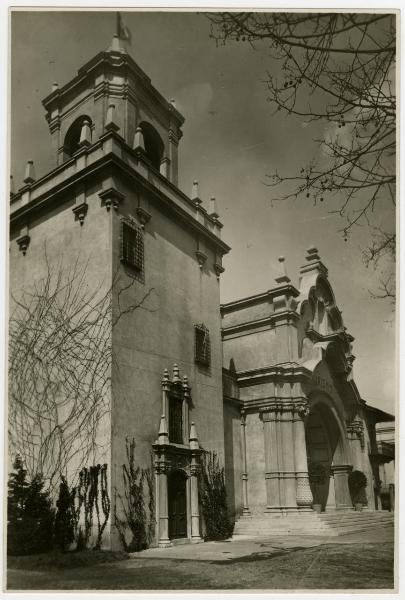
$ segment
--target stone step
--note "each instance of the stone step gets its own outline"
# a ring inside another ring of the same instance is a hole
[[[379,526],[389,527],[394,525],[394,517],[393,513],[378,511],[335,511],[328,513],[293,513],[286,515],[280,515],[269,513],[261,515],[243,516],[235,523],[234,538],[239,539],[250,537],[268,537],[282,535],[310,535],[329,536],[333,537],[354,532],[368,531]]]
[[[291,529],[290,531],[286,530],[265,531],[261,530],[256,530],[234,533],[233,539],[242,539],[252,537],[259,538],[288,535],[306,535],[336,537],[352,533],[362,532],[366,532],[374,529],[374,527],[358,526],[349,526],[339,529],[334,529],[304,530]]]
[[[388,522],[392,522],[395,520],[391,517],[376,517],[372,515],[365,515],[361,517],[344,517],[346,516],[329,518],[320,516],[319,519],[323,523],[331,525],[335,523],[340,524],[338,523],[360,522],[358,523],[365,522],[370,522],[379,523]]]

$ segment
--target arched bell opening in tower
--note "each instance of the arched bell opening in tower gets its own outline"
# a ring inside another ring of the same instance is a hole
[[[156,129],[149,123],[144,121],[139,124],[140,129],[141,128],[144,140],[145,152],[153,167],[154,167],[158,170],[160,169],[160,165],[164,154],[164,143]]]
[[[92,121],[88,115],[80,115],[70,126],[65,136],[63,147],[64,160],[69,159],[82,146],[90,145],[92,140]]]

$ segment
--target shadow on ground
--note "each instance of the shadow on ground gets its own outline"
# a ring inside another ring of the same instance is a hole
[[[393,589],[393,574],[394,550],[392,542],[377,543],[330,543],[307,548],[295,547],[272,549],[271,553],[266,551],[242,557],[219,561],[185,559],[155,558],[142,557],[129,559],[123,553],[109,562],[80,565],[76,563],[52,565],[51,557],[30,564],[28,556],[23,560],[10,560],[7,581],[7,589],[12,590],[191,590],[225,589],[230,590],[246,589],[277,590],[368,589]]]

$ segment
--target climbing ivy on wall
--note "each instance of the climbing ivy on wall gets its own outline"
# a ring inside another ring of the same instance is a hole
[[[115,502],[115,511],[114,520],[124,549],[128,552],[140,551],[150,546],[154,536],[155,522],[155,506],[153,469],[136,466],[135,453],[136,444],[134,438],[130,440],[126,438],[126,454],[127,462],[122,465],[123,493],[116,492],[116,497],[120,505],[117,511],[117,502]]]
[[[227,502],[227,497],[225,483],[224,467],[220,465],[218,457],[215,452],[207,452],[201,456],[201,472],[199,480],[199,490],[202,515],[205,526],[205,533],[204,538],[207,540],[221,540],[229,538],[232,534],[233,530],[233,524],[229,517]]]

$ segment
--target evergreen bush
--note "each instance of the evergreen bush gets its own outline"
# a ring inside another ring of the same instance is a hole
[[[327,477],[327,471],[323,464],[318,462],[313,462],[308,464],[308,474],[309,480],[311,484],[319,485],[323,485],[326,481]]]
[[[367,484],[367,478],[363,472],[359,470],[353,470],[349,475],[348,481],[350,494],[353,504],[359,503],[363,504],[367,504],[366,490]]]
[[[70,491],[67,481],[62,475],[59,490],[59,496],[56,504],[57,508],[55,519],[55,542],[62,551],[67,551],[74,540],[75,517],[74,510],[74,494],[75,490]]]
[[[48,492],[43,491],[44,483],[42,475],[36,475],[31,482],[27,482],[27,473],[23,465],[21,457],[17,456],[14,463],[14,473],[10,474],[8,483],[7,526],[7,552],[11,555],[19,555],[39,553],[47,551],[52,548],[53,539],[54,512]]]
[[[201,463],[200,492],[200,500],[203,518],[205,525],[205,534],[204,538],[207,540],[223,540],[228,538],[232,535],[233,529],[233,524],[229,518],[225,482],[224,467],[221,467],[216,452],[207,452],[202,456]]]

